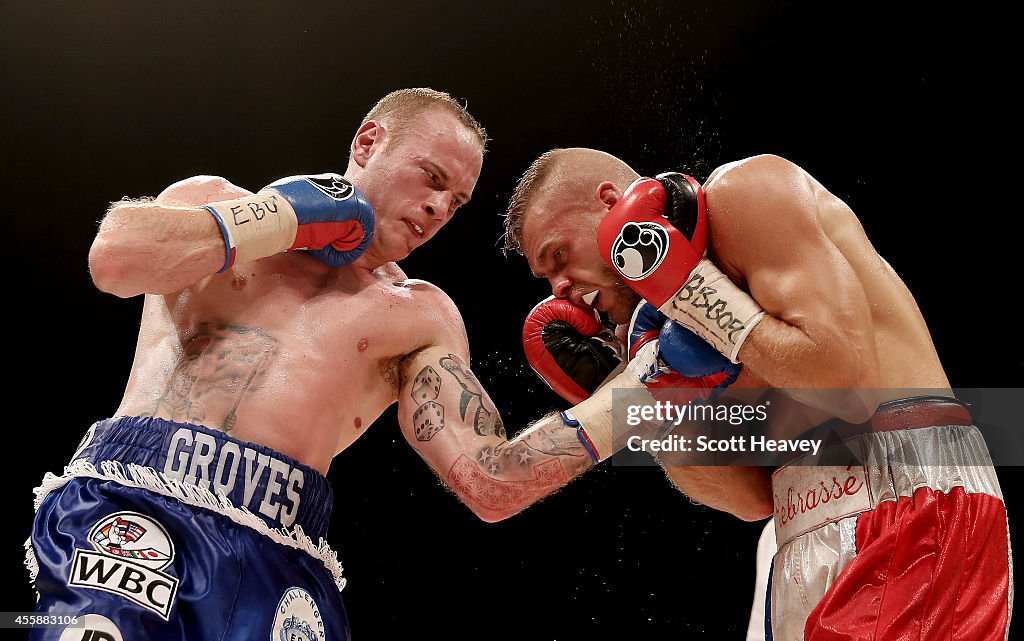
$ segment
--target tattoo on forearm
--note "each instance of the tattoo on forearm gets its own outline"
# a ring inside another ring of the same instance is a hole
[[[579,439],[576,429],[564,424],[555,426],[549,429],[533,429],[517,440],[532,449],[545,454],[557,456],[587,456],[586,451]]]
[[[448,472],[447,479],[454,490],[467,501],[471,501],[486,510],[500,513],[510,510],[517,510],[532,503],[568,482],[569,478],[559,459],[555,458],[533,466],[534,479],[519,481],[509,481],[494,478],[484,471],[477,462],[465,455],[461,455]]]
[[[194,335],[184,342],[183,350],[153,413],[166,416],[172,420],[182,420],[224,430],[229,432],[236,426],[238,409],[245,398],[258,391],[265,381],[268,365],[277,353],[278,341],[264,331],[254,328],[224,324],[203,323],[198,326]],[[208,408],[218,408],[226,406],[230,407],[224,416],[208,415]],[[228,396],[228,403],[224,403],[224,396]]]
[[[479,382],[466,366],[457,356],[451,354],[439,360],[439,365],[455,378],[456,382],[462,387],[460,398],[460,415],[464,421],[470,421],[473,425],[475,432],[480,436],[495,435],[505,439],[505,431],[504,426],[497,411],[487,399]]]
[[[563,457],[562,462],[571,473],[575,474],[589,467],[591,460],[573,428],[560,423],[540,423],[516,436],[512,441],[505,441],[490,447],[484,447],[477,452],[475,459],[488,474],[500,476],[527,467],[532,467],[536,461],[543,461],[551,457]]]
[[[532,466],[532,462],[536,456],[533,449],[519,439],[515,441],[499,443],[493,447],[485,447],[478,452],[476,459],[489,474],[500,474],[507,471],[509,467],[519,469]]]

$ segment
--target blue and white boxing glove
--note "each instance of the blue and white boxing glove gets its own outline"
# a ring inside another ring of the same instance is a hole
[[[360,257],[372,241],[375,226],[373,210],[365,196],[351,183],[338,174],[326,174],[294,176],[275,181],[252,196],[205,205],[218,223],[225,244],[226,260],[220,272],[224,272],[234,264],[247,262],[285,251],[305,250],[321,261],[334,267],[345,266]]]
[[[658,340],[658,357],[666,367],[654,372],[644,381],[648,387],[676,388],[718,389],[727,387],[735,381],[743,366],[732,362],[694,333],[670,319],[651,304],[644,302],[636,310],[630,325],[629,340],[629,357],[631,361],[643,346],[653,340]]]

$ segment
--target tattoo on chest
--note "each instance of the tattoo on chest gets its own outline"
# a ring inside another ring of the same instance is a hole
[[[410,393],[417,406],[413,416],[414,430],[417,440],[425,441],[429,440],[444,427],[444,406],[437,401],[443,384],[451,385],[453,380],[460,388],[459,414],[463,421],[471,422],[477,435],[496,435],[505,439],[504,426],[496,410],[484,394],[479,382],[466,366],[452,354],[439,360],[439,368],[451,376],[443,378],[432,366],[425,367],[416,376]]]
[[[175,420],[200,424],[230,432],[237,422],[237,412],[243,400],[259,392],[265,381],[268,366],[278,352],[278,340],[260,329],[233,325],[205,323],[199,325],[195,334],[183,344],[183,350],[154,411]]]

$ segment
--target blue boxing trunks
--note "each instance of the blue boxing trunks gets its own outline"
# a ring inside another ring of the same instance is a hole
[[[108,641],[204,640],[341,641],[349,638],[349,627],[340,592],[345,584],[336,555],[324,541],[333,499],[329,483],[319,472],[266,447],[237,440],[209,428],[155,418],[123,417],[94,423],[62,476],[47,474],[36,493],[36,513],[26,559],[39,599],[36,612],[79,617],[79,628],[37,628],[30,637],[33,641],[94,639]]]

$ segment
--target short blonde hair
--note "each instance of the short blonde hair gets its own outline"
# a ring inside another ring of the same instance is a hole
[[[546,181],[551,172],[556,165],[558,158],[565,150],[557,148],[546,152],[532,162],[523,174],[515,188],[509,202],[505,219],[505,227],[503,253],[507,256],[511,252],[523,254],[521,245],[522,231],[526,210],[530,200],[536,192]]]
[[[615,181],[623,190],[637,178],[637,173],[622,160],[606,152],[587,148],[556,148],[546,152],[532,162],[520,179],[510,199],[505,219],[504,255],[514,252],[522,254],[522,234],[526,214],[538,192],[550,187],[571,198],[585,198],[589,196],[581,192],[595,189],[603,181]]]
[[[428,109],[439,107],[445,109],[457,117],[464,126],[475,134],[481,145],[482,149],[486,150],[487,137],[485,129],[468,111],[466,107],[447,93],[428,88],[410,88],[393,91],[381,98],[370,110],[363,119],[360,126],[372,120],[378,121],[387,119],[390,123],[390,133],[392,142],[400,138],[402,134],[417,114]]]

